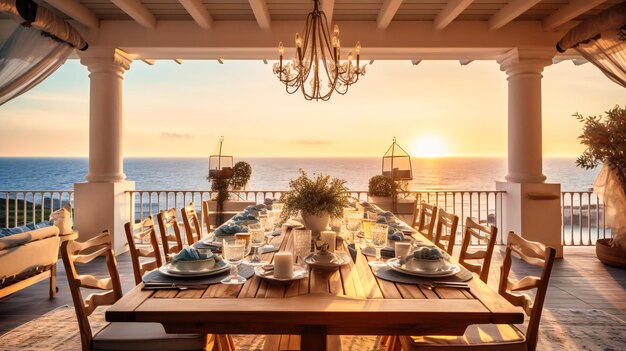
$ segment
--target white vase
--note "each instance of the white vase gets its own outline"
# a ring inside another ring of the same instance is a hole
[[[326,230],[329,224],[330,220],[330,214],[326,213],[322,215],[314,215],[306,212],[302,212],[302,217],[306,228],[312,231],[312,238],[316,238],[319,236],[320,232]]]

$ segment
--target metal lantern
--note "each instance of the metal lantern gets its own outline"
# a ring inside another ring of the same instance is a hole
[[[382,175],[389,177],[396,181],[401,180],[413,180],[412,170],[411,157],[396,141],[394,136],[393,142],[383,157],[382,162]]]
[[[210,155],[209,160],[209,173],[208,175],[210,179],[228,179],[232,178],[234,173],[233,168],[233,156],[222,156],[222,145],[225,138],[221,137],[219,143],[219,151],[217,155]]]

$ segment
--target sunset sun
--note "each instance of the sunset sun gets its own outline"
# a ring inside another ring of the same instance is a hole
[[[441,137],[434,135],[426,135],[416,138],[415,141],[411,144],[410,151],[412,156],[417,157],[432,158],[441,157],[446,155],[446,146],[444,141]]]

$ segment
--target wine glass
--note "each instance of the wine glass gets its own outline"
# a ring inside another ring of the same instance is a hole
[[[370,261],[369,265],[373,267],[377,267],[386,266],[386,263],[381,260],[381,249],[387,246],[388,236],[388,225],[384,224],[376,224],[370,228],[371,238],[370,242],[374,246],[376,254],[376,261]]]
[[[304,265],[304,259],[310,254],[311,250],[311,239],[312,231],[307,229],[294,229],[292,233],[293,241],[293,253],[297,262],[298,258],[299,258],[302,265]]]
[[[358,215],[352,214],[347,217],[346,225],[346,229],[349,231],[350,235],[349,239],[349,243],[354,243],[356,235],[360,229],[362,224],[362,218]]]
[[[227,262],[231,264],[230,276],[220,281],[223,284],[241,284],[245,283],[246,279],[238,274],[238,270],[239,266],[243,260],[245,252],[246,242],[245,240],[236,240],[229,242],[223,239],[223,245],[222,249],[224,258]]]
[[[250,232],[251,237],[252,257],[248,260],[244,261],[247,263],[253,265],[260,265],[267,264],[267,261],[262,261],[259,254],[259,249],[261,245],[265,240],[265,233],[264,229],[259,227],[260,228],[255,228],[249,229],[249,234]]]

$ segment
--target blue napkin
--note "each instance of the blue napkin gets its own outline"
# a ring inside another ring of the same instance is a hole
[[[391,234],[388,234],[388,240],[396,241],[400,241],[404,240],[404,235],[403,233],[399,231],[396,231]]]
[[[191,261],[202,260],[207,259],[213,257],[213,252],[206,254],[199,252],[196,248],[192,247],[187,247],[182,249],[179,253],[171,257],[171,262],[182,261]]]
[[[384,211],[380,213],[379,212],[379,216],[388,217],[394,217],[394,214],[392,212],[388,211]]]
[[[418,259],[433,260],[442,259],[443,255],[438,248],[421,247],[416,249],[412,254],[403,258],[402,263],[409,261],[407,260],[413,258]]]
[[[377,216],[376,223],[384,224],[387,224],[387,219],[385,217],[381,216],[380,216],[378,218]]]
[[[213,231],[213,233],[217,236],[232,235],[236,233],[247,233],[249,229],[245,226],[234,224],[224,224]]]

